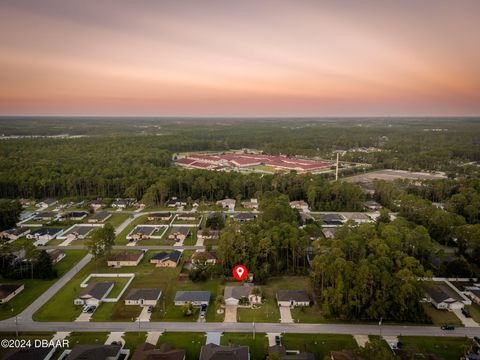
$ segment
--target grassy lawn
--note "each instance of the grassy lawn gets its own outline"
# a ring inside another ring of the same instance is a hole
[[[314,354],[317,359],[323,359],[327,357],[330,358],[330,351],[340,351],[346,349],[356,349],[357,345],[352,335],[315,334],[284,334],[282,337],[282,343],[286,348],[288,350],[296,350],[310,352]]]
[[[0,339],[18,339],[29,340],[32,342],[32,346],[33,346],[33,342],[37,339],[50,339],[53,337],[53,333],[47,332],[41,332],[31,333],[23,332],[19,332],[19,336],[17,337],[15,332],[9,332],[5,333],[5,332],[0,334]],[[4,358],[3,357],[8,351],[14,349],[12,348],[8,348],[0,347],[0,358]]]
[[[107,219],[105,223],[109,223],[115,228],[116,228],[121,224],[128,218],[130,214],[126,213],[113,213],[111,217]]]
[[[250,355],[251,359],[263,359],[268,352],[268,340],[265,333],[255,333],[255,340],[252,333],[224,333],[221,339],[221,345],[235,344],[249,347]]]
[[[186,360],[195,360],[199,359],[201,348],[205,344],[206,340],[206,335],[203,333],[179,333],[167,332],[162,335],[159,339],[156,346],[158,348],[163,343],[167,342],[175,348],[185,349],[186,353]]]
[[[439,326],[445,323],[452,324],[456,326],[463,326],[462,322],[458,318],[454,313],[446,310],[440,310],[436,309],[433,305],[428,303],[423,304],[424,309],[427,314],[432,320],[433,324]]]
[[[123,335],[123,339],[125,340],[125,348],[130,349],[130,352],[131,356],[132,356],[138,346],[146,341],[147,333],[145,332],[128,332]]]
[[[124,287],[130,279],[131,278],[121,277],[116,278],[104,277],[94,277],[89,280],[88,284],[93,284],[103,282],[113,282],[114,286],[111,291],[108,295],[108,298],[114,298],[118,296],[120,294]]]
[[[69,345],[72,349],[75,345],[82,344],[104,344],[107,339],[109,332],[73,332],[65,339],[69,340]]]
[[[30,279],[16,280],[2,279],[2,283],[21,283],[25,286],[24,290],[11,300],[8,303],[0,305],[0,320],[6,319],[20,313],[37,298],[42,294],[60,278],[84,257],[88,253],[84,250],[65,250],[66,256],[57,264],[55,266],[58,271],[58,278],[45,280],[43,279]]]
[[[399,341],[403,343],[405,348],[413,350],[415,353],[432,354],[441,359],[449,360],[450,359],[459,359],[462,355],[462,347],[466,342],[466,338],[444,337],[413,337],[403,336],[399,337]]]
[[[478,323],[480,323],[480,305],[477,304],[473,302],[471,306],[466,306],[467,310],[468,308],[473,319],[474,320]]]
[[[118,245],[124,245],[128,243],[128,241],[126,237],[135,227],[136,226],[140,224],[145,224],[147,220],[147,216],[146,215],[144,216],[140,216],[131,222],[121,233],[116,236],[115,240],[115,244]],[[131,214],[126,213],[126,214],[119,213],[118,215],[127,215],[127,219]]]

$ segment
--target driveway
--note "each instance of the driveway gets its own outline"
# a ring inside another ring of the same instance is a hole
[[[268,342],[269,346],[273,346],[276,345],[275,341],[275,337],[277,336],[281,336],[281,333],[267,333]]]
[[[286,306],[281,306],[279,307],[281,319],[281,323],[292,323],[294,322],[292,317],[291,314],[290,307]]]
[[[151,317],[151,313],[148,312],[148,306],[144,306],[143,305],[142,310],[138,318],[137,317],[137,322],[138,320],[141,322],[149,322]]]
[[[82,312],[77,318],[75,321],[76,322],[89,322],[93,314],[94,313],[86,313]]]
[[[220,341],[222,334],[221,332],[207,332],[206,337],[206,344],[208,344],[212,343],[218,345],[220,345]]]
[[[458,317],[465,327],[479,327],[480,325],[471,318],[469,318],[465,317],[461,311],[461,309],[455,309],[453,311],[457,317]]]
[[[225,315],[224,322],[228,322],[233,323],[237,322],[237,306],[235,305],[225,305]]]
[[[124,332],[111,332],[108,336],[106,341],[105,342],[106,345],[108,345],[115,341],[115,342],[119,342],[123,344],[125,344],[125,342],[123,338]]]

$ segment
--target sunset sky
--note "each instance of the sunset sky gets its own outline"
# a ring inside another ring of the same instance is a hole
[[[319,1],[264,1],[179,1],[125,1],[5,0],[0,2],[0,114],[236,116],[333,116],[480,115],[480,0]]]

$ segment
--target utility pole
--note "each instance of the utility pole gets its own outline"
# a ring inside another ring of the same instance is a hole
[[[338,177],[339,163],[339,154],[337,151],[336,156],[337,154],[336,163],[336,167],[335,180],[338,181]]]

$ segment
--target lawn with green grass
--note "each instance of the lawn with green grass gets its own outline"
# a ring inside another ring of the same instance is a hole
[[[109,223],[115,228],[116,228],[122,224],[125,220],[127,220],[130,215],[131,214],[125,213],[112,213],[112,216],[107,219],[105,223]]]
[[[287,350],[298,350],[304,352],[310,352],[314,354],[317,360],[318,359],[330,358],[331,351],[340,351],[346,349],[357,349],[358,346],[352,335],[319,334],[284,334],[281,339],[283,344]]]
[[[114,286],[110,292],[107,296],[109,298],[114,298],[118,296],[122,291],[123,289],[130,279],[130,277],[93,277],[88,281],[88,285],[93,284],[104,282],[110,282],[114,284]]]
[[[18,280],[2,279],[2,283],[7,283],[24,284],[24,290],[7,303],[0,305],[0,320],[6,319],[19,314],[37,298],[42,294],[86,255],[88,251],[82,250],[65,250],[66,255],[55,267],[58,271],[58,278],[52,279],[26,279]]]
[[[125,339],[125,348],[130,350],[130,355],[132,356],[138,346],[145,342],[147,337],[147,333],[145,332],[126,332],[123,336],[124,341]]]
[[[206,343],[206,337],[205,333],[184,333],[164,332],[159,338],[156,346],[159,347],[165,342],[169,343],[172,347],[177,348],[184,349],[186,352],[186,360],[195,360],[199,359],[201,348]]]
[[[439,359],[449,360],[450,359],[460,359],[463,354],[463,347],[466,343],[466,339],[458,337],[414,337],[402,336],[398,338],[405,348],[417,353],[423,353],[425,358],[430,354],[434,355]]]
[[[435,308],[432,304],[428,303],[423,303],[423,307],[426,313],[432,320],[433,324],[439,326],[443,324],[448,323],[457,326],[463,326],[462,322],[458,318],[454,313],[446,310],[439,310]]]
[[[264,359],[268,352],[268,339],[265,333],[255,333],[255,340],[253,334],[254,333],[224,333],[221,338],[220,345],[229,345],[234,344],[249,347],[250,357],[252,359]]]
[[[69,347],[72,348],[76,345],[83,344],[104,344],[108,337],[109,332],[73,332],[65,339],[69,341]]]
[[[115,244],[118,245],[124,245],[128,243],[129,242],[126,238],[126,237],[135,227],[136,226],[141,224],[145,224],[147,220],[147,215],[143,215],[145,216],[140,216],[132,221],[121,233],[116,236],[115,240]],[[127,220],[129,216],[134,216],[131,214],[124,214],[127,215]]]
[[[469,306],[465,306],[470,312],[472,319],[478,323],[480,323],[480,305],[479,305],[475,303],[471,303],[473,304]]]

